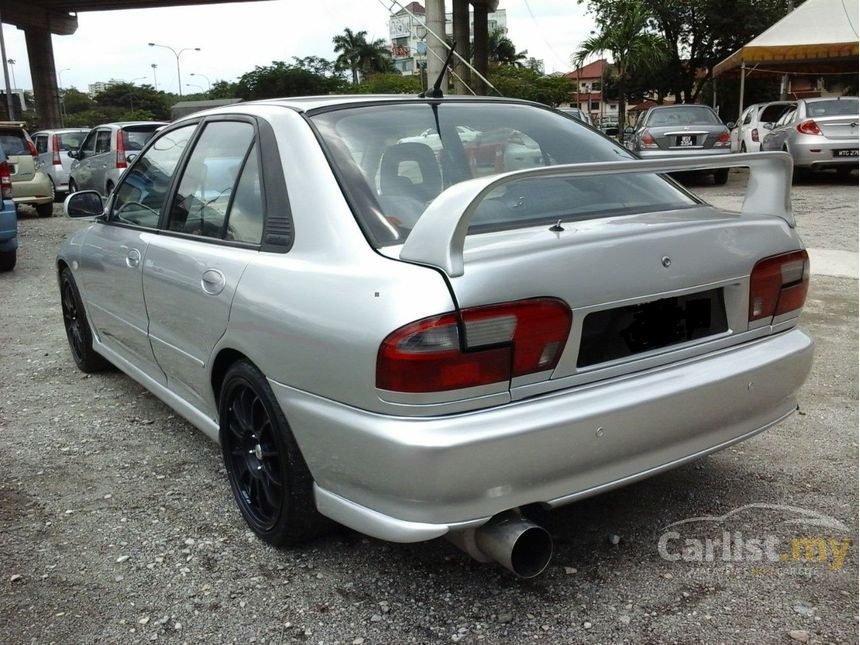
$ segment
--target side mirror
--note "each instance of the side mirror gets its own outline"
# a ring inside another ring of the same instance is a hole
[[[727,123],[726,126],[729,130],[734,129],[737,124],[733,121],[731,121]]]
[[[126,155],[126,160],[129,164],[131,162],[138,156],[137,153],[130,153]]]
[[[84,218],[99,217],[104,214],[104,204],[101,195],[96,191],[83,191],[69,194],[64,201],[64,212],[67,217],[72,218]]]
[[[774,124],[769,122],[764,122],[761,124],[764,129],[771,130],[774,128]]]
[[[624,128],[624,133],[627,134],[633,134],[634,132],[634,128],[629,126]]]
[[[80,151],[72,149],[74,150],[68,150],[67,154],[70,158],[75,159],[79,159],[79,152]]]

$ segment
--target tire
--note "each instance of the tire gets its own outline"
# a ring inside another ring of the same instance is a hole
[[[43,204],[39,204],[35,205],[38,217],[43,218],[53,217],[53,209],[54,203],[52,198],[52,201]]]
[[[729,169],[727,168],[715,170],[713,176],[715,185],[720,186],[725,185],[727,182],[729,174]]]
[[[847,181],[851,180],[851,173],[854,168],[850,167],[841,167],[836,169],[837,178],[842,181]]]
[[[82,302],[74,278],[70,269],[66,267],[61,271],[60,280],[61,305],[64,324],[73,360],[79,369],[86,373],[94,373],[110,368],[110,363],[93,349],[92,335]]]
[[[51,190],[52,202],[55,203],[58,201],[59,196],[56,190],[56,187],[53,180],[49,177],[50,185]],[[60,202],[63,199],[59,199]]]
[[[0,272],[4,272],[13,270],[16,264],[17,258],[17,250],[0,252]]]
[[[225,375],[219,398],[220,439],[225,466],[232,491],[243,518],[255,534],[264,541],[275,546],[302,544],[320,535],[330,523],[316,510],[313,492],[313,479],[280,407],[264,375],[248,361],[240,360],[233,364]]]

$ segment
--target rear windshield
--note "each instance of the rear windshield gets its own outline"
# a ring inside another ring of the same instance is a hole
[[[763,123],[774,123],[778,121],[787,110],[795,106],[792,104],[784,104],[782,105],[771,105],[764,108],[759,116],[759,121]]]
[[[75,132],[59,133],[57,136],[59,140],[59,146],[61,151],[77,150],[87,135],[89,131],[83,131],[79,132]]]
[[[151,139],[155,132],[163,124],[155,124],[151,126],[134,126],[123,129],[123,141],[126,152],[142,150],[146,143]]]
[[[354,107],[319,113],[311,117],[323,139],[358,220],[374,246],[386,246],[403,242],[430,202],[446,188],[469,179],[516,170],[572,163],[631,160],[634,155],[600,134],[553,111],[527,105],[461,102],[432,106],[426,103],[396,104]],[[486,196],[472,218],[469,233],[518,228],[562,220],[571,221],[689,206],[697,202],[669,181],[654,175],[611,175],[590,177],[533,179],[504,186]]]
[[[0,130],[0,145],[7,156],[29,155],[30,153],[26,140],[23,134],[19,131]]]
[[[858,99],[854,98],[852,99],[840,99],[816,101],[807,103],[807,115],[812,117],[823,116],[858,115]]]
[[[683,106],[655,109],[648,118],[647,125],[652,127],[694,125],[721,125],[720,121],[713,111],[709,107],[701,106],[686,105]]]

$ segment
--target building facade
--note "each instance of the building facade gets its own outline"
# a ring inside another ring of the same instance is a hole
[[[613,99],[604,99],[602,88],[604,74],[612,66],[604,59],[600,59],[564,75],[574,85],[574,90],[571,94],[570,105],[579,108],[590,115],[595,124],[604,125],[610,123],[618,123],[618,101]]]
[[[422,68],[426,68],[426,61],[428,54],[427,42],[434,37],[424,28],[425,10],[423,5],[417,2],[411,2],[402,10],[393,15],[389,21],[390,50],[395,68],[403,75],[418,75]],[[497,28],[507,32],[505,9],[501,9],[488,14],[488,31],[491,35]],[[453,13],[446,13],[445,35],[449,37],[453,34]],[[470,11],[470,39],[474,32],[474,22],[473,15]]]
[[[113,86],[124,83],[124,81],[115,79],[111,79],[106,82],[97,82],[88,85],[88,96],[91,98],[95,98],[95,96]]]

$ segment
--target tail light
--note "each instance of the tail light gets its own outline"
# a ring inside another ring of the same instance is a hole
[[[749,321],[772,317],[798,310],[803,307],[808,289],[810,272],[808,254],[803,250],[770,257],[760,261],[754,266],[750,279]]]
[[[811,119],[799,123],[796,127],[797,131],[803,134],[812,135],[823,135],[819,127],[815,121]]]
[[[730,146],[730,132],[727,130],[720,134],[715,143],[715,146]]]
[[[5,200],[7,199],[12,200],[12,184],[9,164],[5,161],[0,162],[0,197]]]
[[[376,385],[381,389],[403,392],[430,392],[452,390],[508,381],[514,377],[555,369],[571,327],[571,311],[564,302],[551,298],[539,298],[508,303],[464,309],[459,317],[453,313],[436,316],[411,323],[393,332],[381,344],[377,359]]]
[[[751,140],[754,142],[759,142],[759,132],[757,128],[753,128],[751,132]]]
[[[658,147],[654,138],[649,132],[645,131],[640,136],[641,148],[654,148]]]
[[[51,139],[52,155],[52,165],[62,165],[60,154],[60,142],[58,134],[53,134]]]
[[[116,132],[116,169],[123,169],[127,168],[127,163],[124,144],[124,133],[121,129]]]

